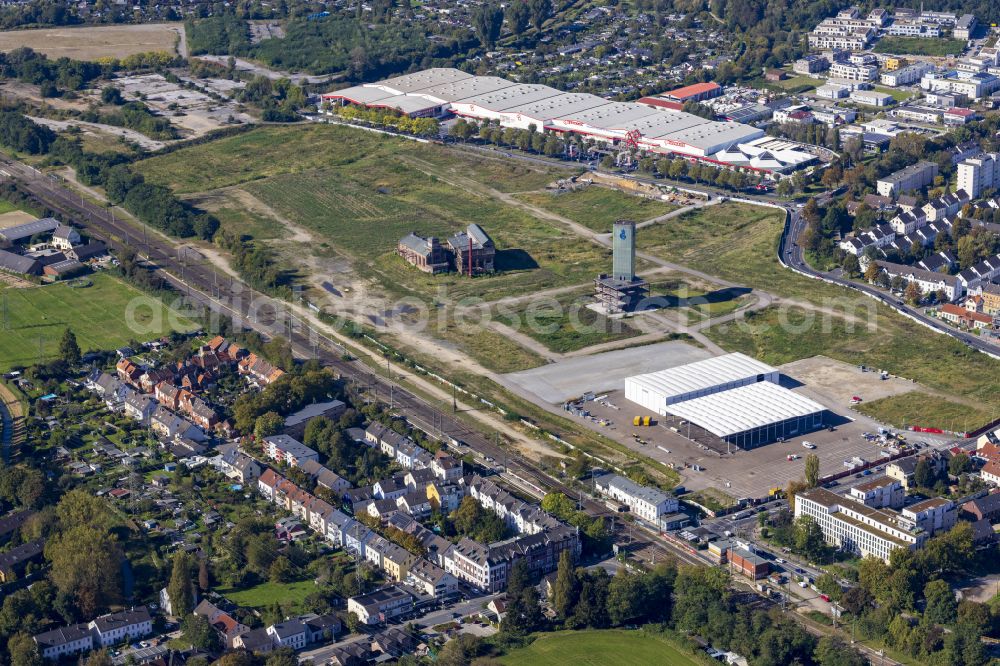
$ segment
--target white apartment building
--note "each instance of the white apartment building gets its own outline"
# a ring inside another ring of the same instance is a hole
[[[957,508],[952,501],[944,498],[931,498],[906,507],[900,511],[903,520],[910,522],[914,526],[932,536],[940,532],[947,531],[954,527],[957,521]]]
[[[1000,153],[990,153],[967,159],[959,163],[957,168],[958,188],[965,191],[973,198],[978,197],[984,189],[995,187],[1000,183]]]
[[[870,65],[858,65],[847,62],[836,62],[831,65],[828,75],[829,79],[838,79],[852,81],[870,82],[876,80],[878,71],[877,67]]]
[[[891,36],[921,37],[928,38],[939,38],[941,34],[940,28],[936,25],[924,23],[919,21],[895,21],[887,30],[887,34]]]
[[[855,499],[865,505],[874,508],[897,508],[903,505],[905,497],[905,490],[898,480],[884,476],[882,476],[860,484],[851,488],[850,493],[851,498]]]
[[[655,524],[661,515],[677,512],[679,505],[678,500],[657,489],[640,485],[627,478],[618,475],[606,474],[595,479],[595,488],[602,494],[629,507],[631,512],[646,521]]]
[[[43,659],[57,661],[66,656],[91,651],[94,646],[93,637],[86,622],[54,629],[37,635],[33,638]]]
[[[149,635],[152,631],[152,619],[145,606],[140,606],[132,610],[103,615],[91,621],[89,627],[94,636],[94,641],[96,645],[104,647],[113,645]]]
[[[938,164],[931,162],[921,161],[877,180],[877,191],[880,196],[895,196],[910,191],[922,188],[932,183],[938,172]]]
[[[900,520],[900,515],[894,511],[870,507],[853,499],[837,495],[823,488],[816,488],[795,496],[795,518],[805,515],[812,517],[822,530],[827,543],[843,550],[863,557],[870,555],[888,562],[891,552],[897,548],[912,549],[922,546],[928,536],[926,532],[918,529],[908,520]]]
[[[384,622],[410,610],[413,606],[413,596],[396,586],[390,586],[371,593],[349,598],[347,608],[348,612],[355,614],[363,624],[372,625]]]
[[[918,62],[893,71],[883,72],[880,77],[880,82],[885,85],[893,87],[904,85],[909,85],[917,83],[921,80],[922,76],[933,69],[933,65],[925,62]]]

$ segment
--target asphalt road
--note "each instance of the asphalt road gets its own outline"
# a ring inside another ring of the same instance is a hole
[[[972,348],[995,357],[1000,357],[1000,348],[977,336],[952,327],[926,315],[918,309],[908,306],[905,302],[891,294],[870,285],[844,279],[831,273],[814,270],[805,260],[803,248],[798,245],[797,240],[807,223],[797,208],[786,206],[787,218],[785,229],[781,237],[779,247],[779,257],[783,264],[799,272],[815,278],[826,280],[857,291],[872,297],[903,314],[912,318],[940,333],[947,334]]]

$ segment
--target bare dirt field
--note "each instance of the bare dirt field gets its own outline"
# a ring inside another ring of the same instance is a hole
[[[824,356],[814,356],[780,366],[783,372],[812,387],[842,405],[848,404],[853,396],[858,396],[867,401],[903,394],[921,387],[916,383],[898,378],[880,379],[880,375],[873,371],[862,372],[858,366],[834,360]]]
[[[0,32],[0,50],[7,51],[27,46],[52,58],[65,57],[81,60],[92,60],[108,57],[120,58],[138,53],[158,51],[175,52],[175,45],[183,26],[178,24],[140,24],[136,25],[69,27]]]
[[[0,215],[0,229],[3,229],[34,221],[36,217],[23,211],[16,210],[1,214]]]

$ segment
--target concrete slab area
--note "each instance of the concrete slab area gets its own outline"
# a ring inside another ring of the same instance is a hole
[[[525,371],[504,375],[505,383],[522,389],[550,404],[558,404],[580,396],[588,391],[603,392],[623,389],[625,378],[632,375],[653,372],[704,359],[713,355],[709,352],[684,342],[672,341],[638,347],[601,353],[596,355],[572,358]]]

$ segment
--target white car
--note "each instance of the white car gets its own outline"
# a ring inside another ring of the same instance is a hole
[[[805,440],[802,444],[803,447],[807,449],[815,449],[816,445],[810,442],[806,441]]]

